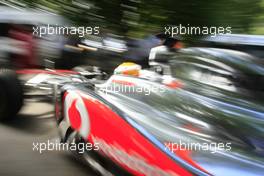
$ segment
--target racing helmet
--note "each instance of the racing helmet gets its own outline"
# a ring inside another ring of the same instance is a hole
[[[138,76],[140,75],[141,67],[141,66],[132,62],[125,62],[121,64],[114,70],[114,74],[128,75],[133,76]]]

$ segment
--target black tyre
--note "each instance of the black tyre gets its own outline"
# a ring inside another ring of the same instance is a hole
[[[23,104],[23,90],[22,86],[17,78],[17,76],[15,72],[9,69],[1,68],[0,69],[0,120],[7,120],[15,117],[18,112],[21,108]]]

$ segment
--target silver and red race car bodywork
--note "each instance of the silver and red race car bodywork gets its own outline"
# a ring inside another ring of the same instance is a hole
[[[110,161],[132,175],[223,175],[237,175],[238,173],[246,175],[260,175],[264,172],[263,157],[263,135],[261,131],[264,123],[263,119],[264,115],[263,109],[255,103],[254,109],[248,106],[239,106],[232,102],[225,102],[194,93],[184,89],[184,83],[180,82],[169,84],[165,81],[157,82],[139,78],[114,75],[106,83],[98,85],[70,84],[62,87],[61,96],[57,96],[56,115],[64,142],[73,131],[85,141],[98,146],[99,150],[95,151],[100,157]],[[225,145],[219,150],[214,147],[205,150],[197,150],[186,148],[176,148],[180,143],[201,145],[205,143],[211,143]],[[245,132],[240,131],[247,128]]]
[[[155,139],[155,137],[146,131],[131,118],[128,117],[122,110],[117,108],[106,99],[101,98],[93,92],[87,92],[84,90],[80,90],[70,87],[68,90],[67,87],[62,97],[63,107],[63,117],[59,117],[57,119],[63,118],[63,123],[68,123],[69,127],[76,131],[86,140],[98,145],[101,153],[115,162],[133,175],[193,175],[190,173],[195,172],[199,173],[198,169],[189,164],[185,163],[179,158],[177,159],[179,163],[175,162],[175,156],[168,151],[166,149],[162,143]],[[115,77],[109,80],[115,80]],[[134,86],[132,82],[130,86]]]

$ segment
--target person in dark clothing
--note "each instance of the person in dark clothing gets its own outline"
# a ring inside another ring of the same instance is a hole
[[[148,59],[150,51],[152,48],[158,46],[162,44],[162,40],[156,36],[155,35],[151,35],[144,39],[138,40],[133,40],[128,42],[128,50],[124,57],[125,57],[125,61],[129,62],[133,62],[142,66],[142,68],[147,68],[149,67],[149,63]]]
[[[128,44],[128,51],[125,55],[125,61],[132,62],[133,62],[142,66],[142,68],[149,68],[149,57],[151,49],[156,47],[163,46],[169,50],[176,50],[180,48],[182,48],[182,44],[179,38],[172,38],[166,34],[160,33],[156,35],[151,35],[144,39],[138,40],[129,41]]]

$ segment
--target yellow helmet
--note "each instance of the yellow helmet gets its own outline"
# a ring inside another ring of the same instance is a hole
[[[134,76],[139,76],[141,68],[141,66],[132,62],[125,62],[123,63],[117,67],[114,71],[114,74],[120,74]]]

